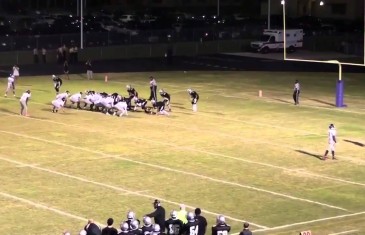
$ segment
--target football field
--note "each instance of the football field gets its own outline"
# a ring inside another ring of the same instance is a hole
[[[159,198],[168,215],[172,209],[179,209],[179,204],[186,204],[188,212],[200,207],[208,220],[208,227],[212,226],[218,214],[223,214],[232,228],[231,234],[238,233],[242,228],[243,222],[248,221],[255,234],[297,234],[301,231],[311,230],[315,235],[336,234],[365,234],[365,80],[362,74],[344,74],[346,108],[335,108],[335,89],[337,74],[333,73],[239,72],[196,71],[197,72],[154,72],[159,87],[171,94],[172,111],[170,117],[150,115],[143,112],[131,112],[125,117],[108,116],[101,113],[84,110],[68,109],[59,113],[52,113],[50,103],[55,97],[51,76],[21,77],[17,82],[17,96],[29,88],[32,93],[29,108],[30,117],[19,116],[19,97],[0,98],[0,179],[0,219],[3,234],[33,234],[42,235],[59,234],[68,229],[75,235],[85,224],[89,217],[103,225],[109,217],[113,217],[117,228],[129,209],[135,211],[139,219],[153,210],[152,201]],[[69,90],[71,94],[87,90],[117,92],[126,96],[126,85],[131,84],[143,99],[149,97],[149,73],[108,73],[109,82],[104,83],[104,74],[95,74],[95,80],[87,81],[84,75],[70,75],[71,80],[64,80],[61,91]],[[327,147],[327,131],[330,123],[334,124],[337,130],[336,160],[319,160]],[[293,105],[292,95],[294,79],[300,80],[301,88],[300,106]],[[188,87],[196,90],[200,96],[197,113],[192,113]],[[0,87],[6,88],[6,80],[1,78]],[[257,96],[260,89],[264,97]]]

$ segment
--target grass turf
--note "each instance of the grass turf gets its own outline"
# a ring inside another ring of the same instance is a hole
[[[321,73],[214,72],[160,72],[154,74],[157,78],[159,88],[163,88],[172,95],[172,112],[170,117],[151,116],[141,112],[130,112],[128,117],[112,117],[93,112],[67,109],[65,113],[52,114],[50,102],[55,96],[50,76],[22,77],[17,81],[17,94],[27,89],[33,90],[29,110],[31,117],[26,119],[18,115],[19,107],[18,100],[12,97],[0,99],[0,118],[3,122],[0,129],[1,144],[0,165],[2,183],[0,187],[1,221],[6,225],[3,229],[4,234],[24,234],[24,227],[28,234],[54,234],[67,229],[75,233],[82,228],[86,218],[92,218],[104,225],[107,218],[114,217],[117,228],[120,221],[124,220],[127,210],[134,210],[139,218],[152,210],[151,203],[154,198],[160,198],[167,211],[178,208],[179,203],[186,203],[192,209],[198,206],[204,209],[211,227],[218,212],[226,215],[233,233],[241,231],[243,221],[249,221],[256,234],[296,234],[304,230],[312,230],[313,234],[327,234],[356,229],[352,234],[365,234],[365,171],[364,126],[365,106],[363,89],[365,82],[361,74],[345,74],[345,102],[349,107],[341,109],[333,107],[337,74]],[[102,74],[96,74],[96,80],[88,81],[81,75],[71,75],[71,81],[64,80],[63,91],[68,90],[74,93],[88,89],[125,94],[125,85],[130,84],[136,88],[141,97],[148,98],[148,73],[109,74],[109,83],[104,83]],[[333,122],[338,130],[337,161],[330,160],[325,162],[319,160],[327,146],[327,126]],[[294,79],[299,79],[302,87],[301,104],[294,107],[291,96]],[[187,88],[196,89],[200,96],[197,113],[192,112]],[[263,90],[263,97],[258,97],[258,90]],[[17,218],[22,218],[22,225],[18,226]],[[4,88],[7,82],[1,79],[1,84]]]

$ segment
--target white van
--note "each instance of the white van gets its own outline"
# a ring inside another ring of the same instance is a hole
[[[271,51],[275,51],[282,50],[284,46],[284,39],[283,35],[285,30],[269,30],[265,29],[259,41],[254,41],[250,44],[252,49],[258,52],[264,53],[268,53]],[[286,47],[289,52],[293,52],[297,49],[303,47],[303,38],[304,34],[302,29],[287,29],[286,32]]]

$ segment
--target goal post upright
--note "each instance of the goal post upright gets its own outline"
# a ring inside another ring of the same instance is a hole
[[[338,78],[336,84],[336,107],[347,107],[344,103],[344,82],[342,78],[342,65],[357,66],[365,67],[365,31],[364,29],[363,35],[364,53],[363,58],[363,62],[362,64],[358,63],[349,63],[343,62],[343,63],[337,60],[317,60],[301,59],[287,58],[287,50],[286,29],[286,4],[287,0],[279,0],[282,6],[283,18],[283,55],[284,61],[310,62],[313,63],[334,64],[338,64]],[[364,10],[363,17],[364,26],[363,29],[365,26],[365,0],[364,1],[364,7],[363,5]]]

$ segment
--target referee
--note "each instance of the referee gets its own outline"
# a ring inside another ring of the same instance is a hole
[[[300,84],[298,80],[296,80],[294,85],[293,98],[295,105],[298,105],[299,103],[300,88]]]

